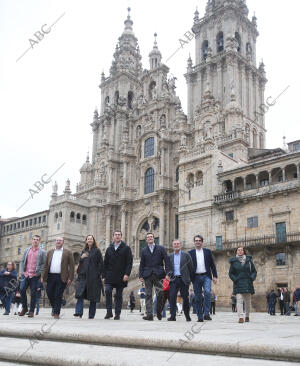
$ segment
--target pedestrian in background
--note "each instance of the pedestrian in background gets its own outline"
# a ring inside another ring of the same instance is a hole
[[[253,281],[255,281],[257,273],[251,256],[247,256],[246,250],[242,247],[238,247],[236,250],[235,256],[229,260],[230,264],[229,275],[230,278],[233,282],[233,292],[237,298],[237,308],[239,320],[239,323],[249,322],[249,318],[251,305],[251,297],[254,293]],[[244,321],[243,306],[243,300],[245,303],[245,319]]]
[[[289,288],[285,288],[284,290],[283,297],[285,313],[286,316],[290,316],[291,314],[290,307],[290,303],[291,299],[290,292],[288,289]]]
[[[269,294],[268,299],[269,309],[269,313],[270,315],[274,315],[275,316],[276,305],[277,299],[277,295],[275,293],[273,289],[272,289]]]
[[[131,291],[130,296],[130,301],[129,299],[130,305],[130,310],[132,313],[135,307],[135,299],[133,291]]]
[[[145,299],[146,295],[144,283],[142,283],[142,287],[139,289],[138,294],[140,298],[140,309],[141,315],[145,315],[144,314],[146,310],[145,309]]]
[[[9,315],[10,311],[11,303],[14,291],[17,285],[17,275],[16,266],[14,262],[8,262],[6,268],[1,271],[0,274],[0,298],[5,309],[5,311],[3,315]]]
[[[215,315],[216,297],[217,298],[216,294],[215,294],[212,289],[211,294],[211,305],[210,314]]]

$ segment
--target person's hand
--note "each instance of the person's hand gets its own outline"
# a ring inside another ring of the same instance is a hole
[[[166,274],[165,279],[168,281],[170,281],[170,277],[167,275]]]
[[[81,259],[83,259],[87,257],[88,257],[89,254],[88,253],[84,253],[83,255],[82,253]]]
[[[5,274],[3,275],[9,275],[11,273],[7,271],[3,273]]]
[[[72,281],[69,279],[67,282],[67,286],[71,286],[70,285]]]
[[[143,278],[139,278],[140,282],[142,282],[143,284],[144,280]]]
[[[105,284],[105,278],[102,278],[102,283]]]
[[[124,275],[123,280],[125,282],[127,282],[129,278],[129,276],[128,275]]]
[[[43,278],[40,279],[41,283],[45,283],[44,282]]]
[[[214,284],[217,284],[217,278],[213,277],[212,281],[213,281]]]

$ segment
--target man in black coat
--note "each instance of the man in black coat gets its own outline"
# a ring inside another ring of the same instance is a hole
[[[133,260],[131,249],[126,243],[122,241],[122,231],[115,231],[113,235],[113,242],[107,249],[105,254],[104,263],[103,283],[105,283],[106,306],[107,312],[105,319],[113,318],[112,307],[112,294],[113,288],[116,288],[115,305],[115,315],[114,320],[119,320],[120,317],[123,299],[123,290],[127,285],[132,268]]]
[[[148,244],[141,252],[141,257],[139,271],[139,275],[140,281],[145,283],[146,295],[146,309],[147,315],[142,318],[145,320],[153,320],[153,313],[152,290],[154,286],[156,292],[157,300],[157,317],[160,321],[162,317],[158,309],[162,308],[161,304],[163,300],[162,279],[166,277],[166,273],[169,273],[170,267],[170,261],[165,249],[163,246],[155,244],[154,241],[154,236],[151,232],[146,235],[146,240]]]

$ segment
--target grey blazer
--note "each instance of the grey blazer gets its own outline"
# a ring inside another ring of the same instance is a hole
[[[180,271],[183,282],[187,285],[189,285],[191,281],[191,277],[195,270],[194,271],[194,267],[190,254],[186,252],[181,251]],[[174,272],[174,253],[170,255],[169,254],[170,262],[171,266],[170,277],[172,277]]]
[[[41,275],[44,269],[44,267],[46,259],[46,251],[39,247],[38,252],[36,268],[35,272],[37,276]],[[23,275],[24,271],[26,268],[27,259],[28,253],[31,248],[31,246],[24,251],[23,257],[20,263],[20,275]]]

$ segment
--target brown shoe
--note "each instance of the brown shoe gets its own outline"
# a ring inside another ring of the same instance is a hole
[[[25,307],[24,310],[23,308],[21,312],[19,312],[19,316],[24,316],[28,311],[27,307],[26,309]]]
[[[57,314],[54,314],[53,317],[55,319],[59,319],[61,317]]]
[[[34,318],[34,312],[29,312],[28,317],[32,318],[33,316]]]
[[[249,322],[249,317],[245,317],[245,322]]]
[[[243,318],[239,318],[238,324],[239,323],[244,323],[244,319]]]

